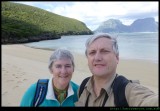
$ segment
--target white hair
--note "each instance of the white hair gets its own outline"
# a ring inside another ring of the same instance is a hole
[[[65,58],[70,59],[72,63],[74,69],[75,65],[74,62],[74,58],[70,51],[65,49],[56,49],[52,55],[50,56],[49,63],[48,67],[51,72],[52,63],[53,64],[56,60],[58,60]]]
[[[88,39],[87,40],[85,45],[86,47],[85,53],[87,57],[87,52],[88,48],[96,39],[101,38],[106,38],[111,39],[113,45],[112,46],[114,52],[118,57],[119,55],[119,53],[117,39],[114,37],[113,37],[110,35],[106,33],[100,33],[96,34],[92,36]]]

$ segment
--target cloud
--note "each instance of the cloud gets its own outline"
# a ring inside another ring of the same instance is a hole
[[[127,25],[131,24],[134,20],[143,18],[148,17],[154,17],[157,22],[158,20],[158,0],[157,2],[153,1],[155,2],[148,1],[150,2],[134,2],[136,1],[128,2],[123,1],[119,2],[113,2],[109,1],[105,2],[99,1],[101,2],[98,1],[94,2],[23,2],[23,3],[37,7],[41,8],[54,13],[64,16],[72,18],[74,18],[83,22],[87,25],[87,27],[91,29],[92,30],[96,29],[102,22],[112,18],[115,19],[119,19],[123,24]]]
[[[118,19],[120,19],[124,24],[128,25],[132,23],[135,19],[138,19],[148,17],[155,17],[156,20],[158,20],[158,2],[72,2],[72,5],[67,5],[63,4],[60,6],[50,9],[51,12],[59,14],[65,16],[78,19],[79,20],[85,23],[89,28],[93,30],[97,27],[98,27],[100,23],[107,20],[111,18]]]

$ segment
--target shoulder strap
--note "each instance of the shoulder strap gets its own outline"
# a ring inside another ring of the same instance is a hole
[[[117,77],[116,77],[113,84],[113,87],[114,99],[115,97],[114,101],[116,106],[122,106],[120,107],[125,106],[129,106],[126,99],[125,94],[125,88],[126,86],[129,82],[133,82],[131,81],[130,81],[123,76],[119,76]],[[80,86],[79,93],[79,97],[80,97],[84,89],[84,88],[90,77],[86,77],[88,78],[85,78],[82,82]]]
[[[41,104],[43,101],[46,95],[48,86],[48,81],[50,80],[46,79],[39,79],[37,83],[36,90],[33,102],[33,106],[35,107]]]
[[[125,88],[126,86],[130,81],[123,76],[120,76],[116,77],[114,82],[113,85],[113,90],[114,96],[115,100],[114,98],[115,105],[120,107],[121,105],[121,107],[124,106],[129,106],[126,99],[125,92]]]
[[[79,93],[79,97],[80,97],[83,91],[86,84],[90,78],[91,77],[86,77],[88,78],[85,78],[82,82],[80,86]]]

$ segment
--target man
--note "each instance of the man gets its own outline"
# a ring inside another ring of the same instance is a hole
[[[93,75],[88,79],[82,92],[79,96],[80,96],[78,102],[75,102],[76,106],[128,106],[158,106],[158,95],[149,89],[140,85],[139,83],[135,82],[126,82],[128,83],[124,82],[129,80],[125,79],[121,79],[121,80],[116,79],[121,76],[117,74],[116,75],[116,71],[117,65],[119,61],[119,54],[117,40],[111,36],[107,34],[98,34],[100,35],[95,35],[88,39],[86,43],[86,53],[85,51],[88,61],[88,65],[90,70]],[[122,83],[120,82],[124,83],[120,89],[118,85]],[[126,105],[124,105],[122,100],[126,100]],[[117,103],[117,98],[120,98]],[[123,75],[122,78],[124,78]],[[116,105],[119,104],[121,105]]]

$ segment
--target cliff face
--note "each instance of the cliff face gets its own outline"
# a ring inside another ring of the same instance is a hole
[[[120,33],[127,32],[158,32],[158,24],[159,23],[155,22],[154,18],[146,18],[144,19],[139,19],[135,20],[132,24],[128,26],[123,24],[122,23],[120,20],[112,19],[110,19],[102,23],[95,31],[96,32],[120,32]]]
[[[20,43],[37,41],[44,40],[55,39],[59,38],[63,35],[83,35],[92,34],[93,32],[82,22],[78,20],[66,17],[52,13],[42,9],[31,6],[26,5],[17,3],[7,2],[2,2],[2,6],[1,11],[2,12],[1,16],[2,18],[1,23],[2,29],[1,27],[2,33],[1,42],[2,44],[13,43]]]
[[[130,27],[132,32],[157,32],[158,30],[158,25],[155,21],[154,18],[147,18],[143,19],[139,19],[133,22]]]

